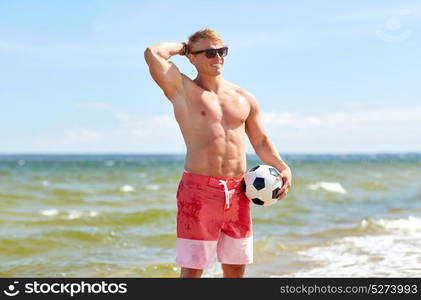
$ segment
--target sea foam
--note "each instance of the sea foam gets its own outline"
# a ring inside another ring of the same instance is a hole
[[[371,222],[383,227],[386,233],[379,235],[351,236],[334,240],[326,245],[314,247],[303,251],[297,253],[306,264],[313,267],[303,269],[291,275],[298,277],[388,277],[392,276],[399,277],[417,277],[421,276],[421,262],[419,258],[421,255],[421,218],[410,217],[406,219],[388,220],[384,219],[372,220]],[[362,221],[362,227],[367,226],[367,221]]]
[[[156,184],[149,184],[151,185],[147,185],[146,184],[145,189],[153,191],[158,190],[159,190],[160,186]]]
[[[126,192],[132,192],[134,191],[134,187],[130,185],[125,185],[121,187],[121,191]]]
[[[347,192],[340,183],[332,182],[317,182],[317,183],[309,185],[308,186],[309,189],[312,190],[316,190],[323,189],[330,192],[334,192],[342,194],[346,194]]]
[[[56,209],[45,209],[47,210],[42,210],[40,213],[45,216],[55,216],[59,214],[59,211]]]

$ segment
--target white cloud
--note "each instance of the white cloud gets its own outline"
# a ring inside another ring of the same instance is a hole
[[[274,142],[287,152],[368,152],[421,151],[421,133],[418,129],[421,118],[421,108],[385,108],[373,110],[345,112],[317,115],[290,113],[275,113],[263,114],[262,118]]]
[[[71,129],[66,131],[64,135],[64,139],[62,142],[65,144],[72,144],[76,143],[85,144],[92,144],[96,143],[100,140],[101,134],[96,130],[85,128],[78,128],[74,129]]]
[[[90,146],[98,144],[101,140],[104,134],[98,130],[90,128],[71,128],[64,131],[63,134],[56,136],[43,136],[38,139],[38,146],[44,146],[45,150],[56,149],[62,149],[64,150],[68,147],[72,148],[75,146]]]
[[[0,41],[0,52],[9,53],[28,57],[46,63],[61,67],[94,68],[114,68],[135,69],[144,68],[143,60],[139,59],[143,54],[145,46],[139,43],[103,43],[105,42],[97,43],[93,42],[85,43],[67,43],[53,42],[34,44],[23,43],[12,41]]]
[[[421,107],[414,108],[389,108],[319,114],[307,114],[288,112],[263,112],[261,117],[270,137],[281,153],[321,153],[374,152],[421,152],[421,132],[419,128],[421,117]],[[172,114],[163,114],[141,118],[135,117],[130,113],[111,109],[109,113],[115,122],[113,130],[82,128],[74,128],[67,130],[59,137],[42,139],[38,148],[45,152],[51,151],[66,152],[72,151],[83,152],[121,152],[144,153],[185,153],[185,147],[183,139],[177,123]],[[247,152],[253,152],[249,142]],[[103,105],[98,105],[96,109],[102,109]]]
[[[168,152],[175,152],[179,153],[185,151],[185,147],[183,139],[177,123],[175,119],[172,115],[166,114],[154,116],[147,118],[138,119],[125,112],[115,112],[114,117],[118,124],[119,128],[120,134],[126,137],[131,141],[132,145],[137,145],[142,146],[143,152],[159,152],[163,153]],[[138,152],[141,148],[137,148]]]
[[[336,15],[325,18],[330,21],[343,22],[356,22],[371,21],[375,20],[376,21],[381,20],[387,18],[391,16],[400,15],[402,16],[411,14],[412,11],[409,9],[387,9],[379,10],[377,7],[372,9],[356,10],[343,13],[344,14],[336,14]]]
[[[102,102],[78,102],[73,104],[74,108],[82,110],[95,110],[102,111],[100,110],[108,111],[113,110],[113,107],[109,104]]]
[[[28,138],[24,140],[19,138],[15,141],[11,141],[7,147],[1,150],[1,152],[8,153],[50,153],[95,152],[101,152],[101,146],[109,140],[105,138],[107,133],[97,129],[77,127],[78,128],[71,128],[64,130],[62,134],[50,134],[46,133],[42,135]]]

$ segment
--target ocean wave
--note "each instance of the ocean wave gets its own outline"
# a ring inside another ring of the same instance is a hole
[[[405,219],[397,219],[393,220],[383,219],[365,219],[361,221],[361,227],[366,228],[379,227],[385,230],[393,232],[421,232],[421,218],[410,216]]]
[[[394,276],[401,277],[419,277],[421,274],[421,262],[419,258],[421,254],[421,219],[416,217],[409,217],[406,219],[388,220],[384,219],[372,220],[363,220],[361,225],[364,229],[371,224],[378,226],[386,230],[383,234],[351,236],[336,239],[330,242],[326,245],[313,247],[303,251],[297,252],[301,259],[305,261],[307,265],[312,267],[303,269],[290,275],[298,277],[386,277]]]
[[[89,228],[85,230],[70,229],[68,230],[58,229],[54,229],[50,231],[43,233],[42,236],[45,240],[60,240],[67,246],[72,245],[67,242],[70,241],[74,241],[90,243],[97,243],[102,241],[106,239],[105,234],[100,234],[94,228],[89,229]],[[79,246],[78,244],[73,246]]]
[[[56,188],[51,190],[51,194],[56,197],[60,199],[63,198],[71,198],[82,199],[87,196],[89,196],[89,193],[83,190],[74,189],[68,188]]]
[[[317,190],[322,189],[330,192],[334,192],[342,194],[346,194],[347,192],[340,183],[334,182],[317,182],[317,183],[306,186],[311,190]]]
[[[134,191],[135,190],[133,186],[127,184],[123,186],[119,189],[123,192],[129,193]]]
[[[112,225],[121,226],[136,226],[140,225],[153,224],[157,225],[175,218],[176,213],[174,210],[160,209],[148,209],[144,211],[127,212],[119,211],[100,212],[93,210],[59,210],[57,215],[53,209],[51,209],[40,211],[43,216],[49,217],[35,220],[26,220],[22,223],[32,226],[40,225],[47,226],[76,226],[80,225],[87,226],[94,226],[99,227]],[[53,214],[53,216],[47,216],[49,214]]]
[[[40,214],[44,216],[51,217],[58,216],[63,219],[73,220],[76,219],[83,217],[96,217],[100,214],[99,213],[98,211],[91,211],[75,210],[61,211],[57,209],[47,209],[40,211]]]
[[[160,189],[160,185],[154,184],[148,184],[150,185],[146,185],[145,188],[146,189],[151,191],[155,191]]]
[[[55,209],[45,209],[47,210],[42,210],[40,213],[45,216],[55,216],[59,214],[59,210]]]
[[[375,181],[368,181],[360,184],[360,187],[364,189],[364,190],[371,191],[386,191],[387,189],[387,187],[385,185]]]
[[[8,256],[16,256],[14,257],[24,256],[28,257],[29,256],[35,255],[38,253],[44,253],[54,248],[59,248],[65,245],[63,242],[56,239],[46,240],[45,238],[38,236],[26,236],[25,237],[19,238],[15,237],[11,238],[0,238],[0,243],[3,247],[0,247],[0,255],[5,257]]]
[[[97,217],[99,214],[99,212],[95,211],[85,211],[75,210],[66,211],[68,212],[66,213],[68,214],[63,217],[70,220],[77,219],[83,217]]]
[[[30,195],[21,194],[13,193],[5,193],[7,194],[0,193],[0,198],[1,202],[8,201],[13,203],[13,200],[30,200],[34,198]]]
[[[107,160],[104,162],[104,166],[109,167],[113,167],[115,165],[115,161],[113,160]]]

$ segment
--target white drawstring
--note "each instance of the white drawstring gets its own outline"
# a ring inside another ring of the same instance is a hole
[[[223,185],[224,187],[225,197],[226,207],[229,208],[229,192],[227,184],[227,182],[223,180],[219,180],[219,185]]]

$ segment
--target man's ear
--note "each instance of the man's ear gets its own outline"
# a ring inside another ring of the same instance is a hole
[[[192,64],[194,64],[195,60],[195,56],[194,55],[189,53],[188,55],[187,53],[187,57]]]

